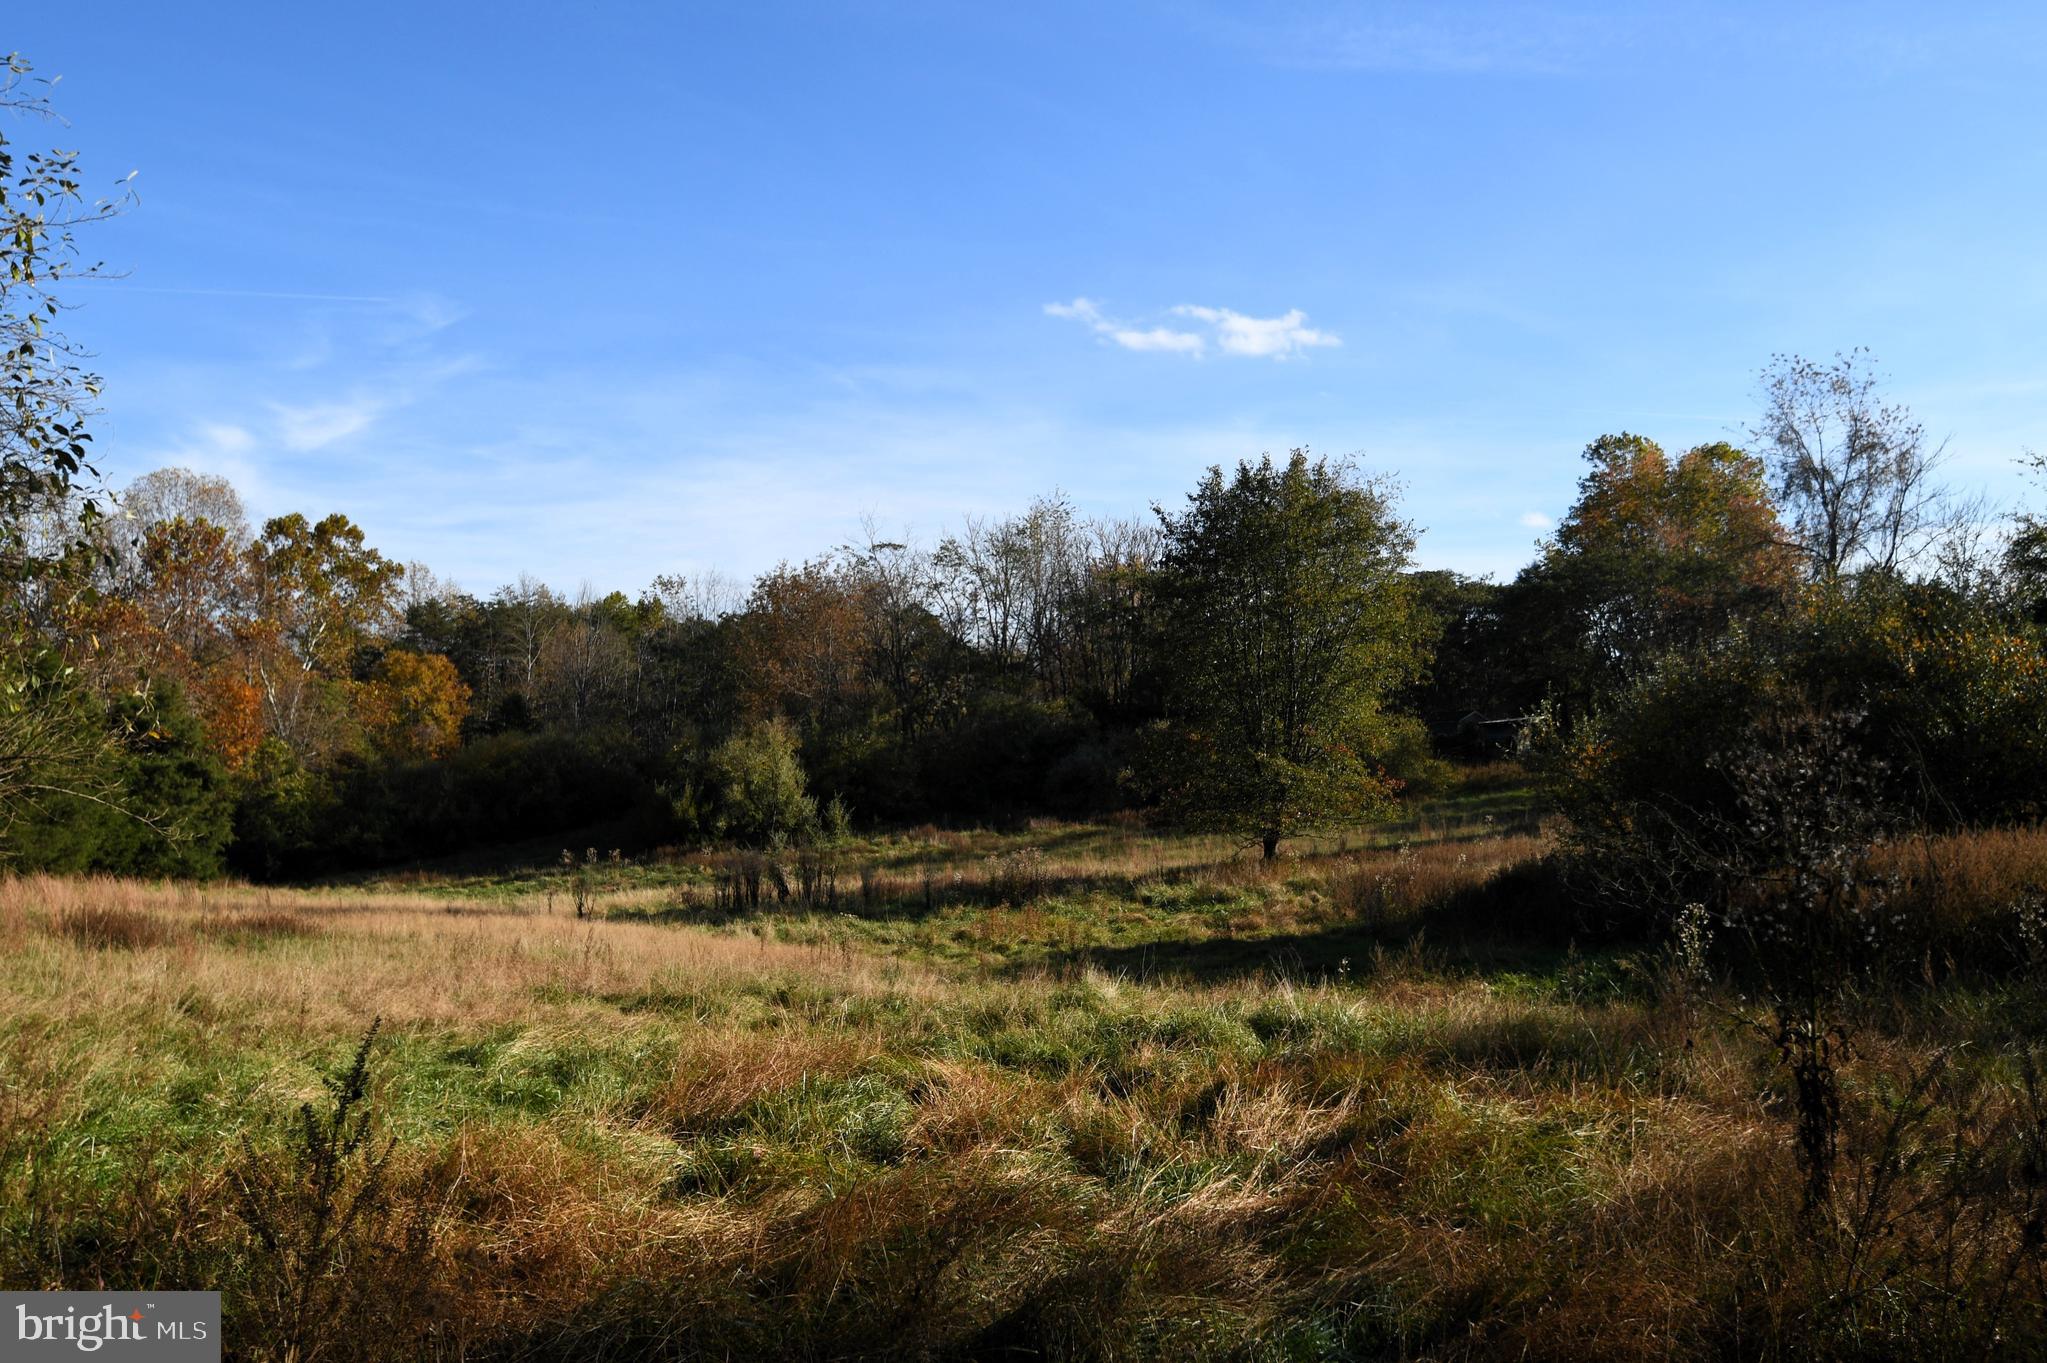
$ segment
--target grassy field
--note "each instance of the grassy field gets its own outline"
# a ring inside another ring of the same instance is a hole
[[[578,875],[551,860],[521,871],[449,868],[301,890],[17,878],[0,883],[0,1276],[8,1285],[221,1287],[236,1356],[319,1358],[1546,1358],[2032,1356],[2040,1351],[2043,1127],[2026,1060],[2044,1014],[2036,973],[1942,967],[1864,1007],[1847,1073],[1841,1206],[1802,1216],[1781,1067],[1731,984],[1699,981],[1661,942],[1585,938],[1538,863],[1546,835],[1530,794],[1495,772],[1389,826],[1302,846],[1271,868],[1225,843],[1064,824],[1005,834],[920,829],[841,848],[830,865],[783,866],[789,898],[728,854],[610,862]],[[2039,926],[2024,887],[2047,883],[2047,836],[2023,831],[1923,850],[1929,907],[2024,954]],[[374,1018],[359,1100],[341,1076]]]

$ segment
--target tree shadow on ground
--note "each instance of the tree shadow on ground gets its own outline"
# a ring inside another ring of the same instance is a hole
[[[1089,946],[1053,951],[1037,964],[1013,967],[1014,974],[1045,970],[1064,974],[1090,968],[1130,978],[1212,983],[1261,978],[1316,980],[1368,973],[1376,955],[1408,953],[1426,957],[1431,968],[1454,974],[1551,968],[1574,948],[1635,945],[1634,934],[1600,919],[1593,910],[1569,896],[1555,868],[1540,862],[1509,867],[1482,884],[1462,890],[1424,911],[1396,921],[1338,923],[1312,930],[1256,936],[1223,936],[1122,946]]]

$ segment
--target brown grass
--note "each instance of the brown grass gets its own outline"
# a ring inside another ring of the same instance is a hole
[[[83,946],[97,949],[120,948],[129,950],[163,945],[173,937],[171,924],[160,916],[115,905],[84,903],[61,910],[51,920],[52,931]]]
[[[696,1135],[722,1128],[761,1098],[813,1078],[845,1076],[879,1056],[886,1048],[877,1040],[856,1036],[768,1035],[723,1031],[705,1037],[678,1058],[673,1073],[644,1113],[645,1119],[676,1136]]]
[[[2037,940],[2047,902],[2047,829],[2038,826],[1976,830],[1905,840],[1887,848],[1879,867],[1900,878],[1900,901],[1909,914],[1908,925],[1929,949],[2041,965],[2040,952],[2046,941]]]
[[[961,908],[1030,912],[1044,899],[1131,898],[1148,886],[1184,885],[1261,894],[1280,910],[1245,925],[1258,928],[1335,916],[1361,922],[1401,922],[1547,849],[1548,834],[1524,829],[1495,832],[1485,823],[1467,821],[1448,825],[1419,824],[1390,847],[1349,833],[1294,841],[1277,862],[1263,862],[1251,846],[1221,836],[1148,840],[1130,835],[1075,851],[1060,848],[1059,834],[1073,832],[1071,824],[1032,831],[1043,843],[993,844],[990,835],[918,830],[910,835],[910,852],[844,859],[830,900],[807,901],[794,888],[786,899],[767,892],[762,909],[816,909],[881,916],[907,909],[927,914]],[[706,873],[704,881],[606,892],[596,899],[599,913],[676,909],[715,918],[729,912],[728,897],[714,878],[726,869],[718,854],[692,854],[681,861]],[[989,917],[982,929],[991,940],[1031,935],[1042,918],[999,923]],[[785,879],[793,888],[800,883],[794,856],[784,859]],[[1288,889],[1315,893],[1304,904]]]
[[[217,1009],[288,1015],[297,1026],[345,1031],[362,1019],[380,1015],[394,1023],[483,1024],[526,1020],[532,998],[547,991],[614,1004],[639,998],[717,989],[770,977],[814,981],[857,994],[929,987],[929,976],[915,967],[857,955],[842,947],[781,943],[748,933],[688,930],[643,923],[582,921],[524,906],[449,913],[444,899],[357,891],[297,891],[30,876],[0,879],[0,923],[21,934],[34,925],[71,941],[125,948],[113,961],[59,953],[46,959],[47,1006],[66,1017],[89,1018],[109,1010],[176,1009],[188,995],[203,996]],[[204,949],[208,939],[265,940],[261,952]]]
[[[1538,857],[1548,846],[1543,838],[1525,833],[1488,839],[1474,844],[1434,843],[1400,849],[1392,853],[1357,853],[1329,859],[1317,867],[1333,905],[1346,918],[1366,922],[1405,922],[1482,883],[1503,869]]]
[[[1356,982],[1246,974],[1191,983],[1072,968],[1012,976],[888,955],[877,938],[782,939],[775,914],[711,925],[572,918],[534,895],[458,905],[429,892],[289,891],[25,877],[0,880],[0,1266],[10,1283],[206,1282],[247,1301],[265,1266],[222,1206],[219,1179],[245,1133],[262,1153],[371,1015],[388,1021],[374,1095],[398,1148],[397,1187],[434,1228],[429,1250],[397,1270],[381,1308],[413,1357],[1316,1357],[1605,1359],[1956,1356],[1986,1344],[1929,1302],[1987,1302],[2006,1250],[2024,1245],[2025,1107],[2003,1058],[1980,1067],[1980,1107],[1918,1127],[1910,1188],[1929,1195],[1952,1168],[1978,1179],[1960,1202],[1911,1204],[1885,1235],[1856,1245],[1897,1305],[1880,1309],[1843,1285],[1844,1230],[1802,1223],[1776,1058],[1754,1034],[1724,1022],[1731,995],[1679,1010],[1648,985],[1588,1002],[1532,965],[1512,982],[1418,951],[1359,964]],[[1542,850],[1524,831],[1388,848],[1331,845],[1282,862],[1118,846],[1041,863],[1049,887],[1017,905],[1018,869],[987,865],[986,844],[957,834],[964,920],[988,942],[1049,941],[1140,890],[1211,890],[1264,931],[1373,919],[1416,923]],[[1899,1079],[1986,1030],[1981,1015],[1920,999],[1910,1027],[1860,1043],[1850,1065],[1844,1187],[1899,1160],[1883,1135]],[[1961,917],[1995,918],[2047,860],[2047,836],[2031,830],[1937,843],[1912,882]],[[1944,1281],[1925,1253],[1945,1216],[1987,1251]],[[2042,1322],[2038,1278],[2021,1280],[2001,1348],[2023,1357]],[[874,868],[920,893],[924,867]],[[658,903],[645,888],[618,893],[618,905]]]

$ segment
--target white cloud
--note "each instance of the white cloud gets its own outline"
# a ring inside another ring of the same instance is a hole
[[[300,452],[318,450],[367,428],[382,412],[382,404],[374,399],[360,398],[340,402],[318,403],[300,406],[271,404],[277,420],[279,440],[287,449]]]
[[[175,436],[160,444],[142,443],[128,449],[118,470],[108,469],[110,481],[128,481],[156,468],[179,467],[227,478],[249,504],[266,504],[273,487],[261,462],[258,440],[246,427],[229,422],[200,420],[190,424],[189,433]]]
[[[1098,303],[1085,297],[1076,297],[1071,303],[1051,303],[1044,305],[1044,312],[1050,316],[1083,322],[1100,337],[1126,349],[1137,351],[1162,351],[1200,355],[1205,349],[1205,340],[1195,333],[1163,327],[1139,328],[1111,320],[1103,314]]]
[[[1330,333],[1307,327],[1305,313],[1297,308],[1277,317],[1263,318],[1248,316],[1226,308],[1180,305],[1173,310],[1176,315],[1192,317],[1207,322],[1216,328],[1218,345],[1227,353],[1258,357],[1288,358],[1305,348],[1341,345],[1340,338]]]
[[[1107,333],[1116,344],[1133,351],[1167,351],[1199,355],[1204,351],[1205,343],[1202,337],[1194,333],[1156,327],[1147,330],[1113,329]]]
[[[1203,357],[1212,343],[1224,354],[1285,360],[1309,348],[1341,345],[1339,336],[1306,326],[1306,313],[1296,308],[1274,318],[1254,317],[1228,309],[1187,304],[1170,309],[1173,316],[1192,318],[1208,325],[1210,334],[1165,326],[1133,324],[1109,318],[1096,301],[1080,296],[1070,302],[1044,304],[1046,315],[1083,322],[1103,340],[1133,351],[1158,351]]]
[[[254,443],[254,438],[247,429],[237,425],[226,423],[202,422],[199,427],[200,435],[211,448],[222,454],[237,455],[247,452]]]
[[[1552,518],[1545,514],[1537,511],[1530,511],[1522,514],[1519,519],[1520,524],[1528,528],[1540,531],[1546,531],[1554,527],[1555,523]]]
[[[1101,325],[1103,320],[1097,303],[1085,297],[1077,297],[1070,303],[1049,303],[1044,306],[1044,312],[1050,316],[1069,319],[1082,320],[1094,325]]]

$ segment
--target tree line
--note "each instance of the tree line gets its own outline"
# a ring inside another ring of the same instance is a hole
[[[286,514],[253,526],[228,482],[189,470],[161,469],[112,494],[94,472],[87,429],[100,385],[60,327],[62,284],[89,271],[74,236],[122,210],[122,197],[89,198],[70,153],[22,154],[0,142],[0,830],[12,865],[141,873],[310,875],[606,825],[609,844],[813,838],[852,822],[1096,815],[1134,805],[1181,826],[1229,830],[1271,857],[1288,836],[1374,816],[1443,775],[1428,723],[1471,711],[1512,719],[1601,867],[1678,868],[1677,845],[1740,804],[1730,753],[1812,715],[1881,770],[1884,799],[1926,825],[2036,818],[2047,764],[2047,525],[2027,512],[1998,516],[1941,485],[1941,451],[1882,389],[1867,354],[1771,360],[1747,437],[1672,453],[1636,433],[1594,439],[1576,502],[1527,568],[1505,584],[1421,570],[1391,483],[1303,451],[1211,470],[1181,505],[1133,519],[1090,518],[1056,492],[1007,517],[970,518],[929,547],[891,539],[870,523],[854,541],[741,583],[661,576],[636,595],[566,594],[528,577],[478,596],[383,555],[345,513]],[[0,104],[46,114],[26,63],[13,58]]]
[[[1926,819],[1967,822],[2031,816],[2042,792],[2041,587],[2033,517],[1975,545],[1895,486],[1853,493],[1860,510],[1824,507],[1800,488],[1839,489],[1848,479],[1785,436],[1766,458],[1720,443],[1672,454],[1634,434],[1594,440],[1576,502],[1530,566],[1506,584],[1419,569],[1390,484],[1304,452],[1212,471],[1180,507],[1143,520],[1091,520],[1056,493],[1011,516],[969,521],[928,549],[868,534],[748,584],[664,576],[637,595],[564,594],[528,577],[478,596],[384,557],[345,514],[276,516],[254,529],[226,480],[176,468],[145,475],[89,517],[75,492],[38,501],[15,535],[67,568],[12,580],[11,601],[49,675],[42,710],[68,716],[92,774],[26,798],[8,837],[17,864],[142,871],[314,874],[609,823],[614,841],[800,838],[831,802],[863,822],[1084,817],[1139,804],[1180,825],[1239,831],[1270,855],[1284,836],[1369,817],[1443,772],[1426,723],[1470,710],[1520,717],[1585,829],[1634,820],[1600,806],[1694,778],[1682,797],[1708,810],[1706,759],[1774,707],[1821,704],[1862,713]],[[1862,359],[1821,369],[1790,361],[1830,395],[1857,389]],[[1924,461],[1892,457],[1895,482],[1926,477]]]
[[[1423,650],[1418,598],[1406,586],[1412,538],[1382,494],[1351,486],[1348,469],[1298,456],[1233,489],[1239,504],[1293,487],[1294,503],[1266,508],[1284,519],[1349,507],[1347,521],[1324,529],[1335,559],[1290,586],[1258,580],[1257,544],[1285,524],[1210,526],[1233,494],[1212,474],[1184,519],[1091,520],[1056,493],[1009,517],[973,519],[926,550],[869,533],[856,543],[763,574],[743,591],[717,578],[660,577],[639,595],[564,594],[528,577],[481,596],[441,583],[426,566],[389,561],[345,515],[275,517],[253,530],[226,480],[181,469],[157,470],[118,492],[58,577],[17,583],[14,597],[45,651],[62,659],[62,686],[81,731],[113,719],[121,790],[53,792],[12,833],[16,859],[58,865],[285,874],[454,850],[483,841],[610,820],[636,841],[766,835],[762,820],[734,814],[751,796],[732,787],[745,750],[781,750],[802,772],[801,791],[876,821],[1098,814],[1148,796],[1134,781],[1147,734],[1198,690],[1242,698],[1226,654],[1198,681],[1181,666],[1210,655],[1180,641],[1242,610],[1215,643],[1300,653],[1289,675],[1343,693],[1355,774],[1426,757],[1418,723],[1378,709],[1385,682],[1414,674]],[[1327,696],[1255,695],[1266,717],[1229,728],[1226,763],[1263,750],[1261,722],[1298,740]],[[44,542],[78,524],[75,499],[39,508]],[[1342,611],[1315,625],[1309,608],[1337,591]],[[1203,600],[1198,589],[1271,595],[1270,601]],[[1344,661],[1369,655],[1366,673],[1349,677]],[[1201,784],[1183,763],[1170,780]]]

